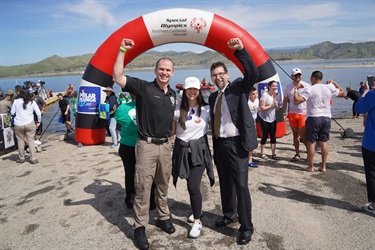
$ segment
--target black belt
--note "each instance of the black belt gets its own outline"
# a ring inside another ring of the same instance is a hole
[[[232,137],[220,137],[215,140],[221,141],[225,141],[229,140],[232,141],[240,139],[240,136],[236,136]]]
[[[145,141],[149,144],[154,144],[158,145],[168,142],[168,138],[157,138],[149,137],[145,137],[141,135],[139,135],[139,139]]]

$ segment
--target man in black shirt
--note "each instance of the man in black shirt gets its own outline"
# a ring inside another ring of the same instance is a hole
[[[68,99],[63,97],[64,96],[60,93],[58,94],[57,94],[59,101],[59,106],[61,113],[62,121],[65,125],[67,129],[67,134],[71,132],[73,129],[72,130],[72,125],[70,119],[70,104]]]
[[[353,90],[351,86],[349,86],[346,88],[347,94],[344,98],[347,99],[349,98],[354,101],[352,106],[353,118],[359,118],[359,114],[355,112],[355,105],[358,100],[361,96],[362,95],[358,92],[360,91]]]
[[[135,95],[137,99],[136,106],[138,131],[139,137],[136,146],[135,186],[134,213],[134,230],[135,243],[139,249],[148,249],[149,245],[145,231],[145,226],[148,222],[149,218],[150,192],[153,181],[156,185],[155,194],[155,202],[158,214],[155,225],[160,228],[165,232],[171,234],[175,232],[175,228],[170,219],[171,215],[167,204],[168,186],[171,175],[172,127],[174,113],[176,102],[176,92],[170,88],[169,82],[174,72],[173,62],[168,58],[162,58],[157,61],[155,68],[155,72],[156,78],[151,82],[123,75],[123,68],[126,51],[131,49],[136,45],[133,40],[124,38],[122,41],[114,67],[113,74],[113,81],[117,83],[125,92],[129,92]]]

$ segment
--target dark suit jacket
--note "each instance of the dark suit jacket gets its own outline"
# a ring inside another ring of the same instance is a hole
[[[258,70],[245,48],[240,51],[236,50],[234,54],[244,67],[244,78],[236,78],[233,82],[229,82],[227,87],[224,92],[232,120],[239,131],[243,148],[248,151],[251,151],[258,147],[257,138],[254,121],[248,106],[248,94],[249,92],[256,82],[258,75]],[[214,128],[214,105],[218,94],[218,90],[210,95],[209,99],[211,120],[211,128]],[[214,144],[215,143],[215,139],[213,135]]]

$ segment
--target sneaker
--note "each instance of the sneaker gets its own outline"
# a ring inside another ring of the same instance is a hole
[[[30,160],[31,165],[32,164],[36,164],[39,163],[38,159],[34,159],[36,160]]]
[[[195,238],[195,239],[199,237],[200,235],[200,234],[202,227],[202,223],[200,222],[194,222],[191,229],[189,233],[189,238]]]
[[[259,166],[254,163],[255,162],[250,162],[248,165],[249,167],[256,168]]]
[[[188,221],[188,222],[193,223],[194,223],[194,215],[193,214],[189,216]],[[203,211],[202,212],[200,218],[200,219],[204,216]]]
[[[364,210],[372,214],[373,215],[375,215],[375,208],[373,207],[372,207],[371,203],[369,203],[364,206]]]
[[[118,144],[114,143],[111,145],[111,148],[114,148],[118,146]]]

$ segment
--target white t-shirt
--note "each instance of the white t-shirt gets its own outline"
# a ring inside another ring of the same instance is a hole
[[[276,120],[276,111],[275,107],[272,108],[266,111],[263,111],[259,112],[259,116],[265,121],[271,123]],[[265,93],[264,91],[260,100],[263,101],[261,100],[265,101],[265,106],[269,106],[274,104],[276,100],[279,104],[280,100],[280,95],[277,94],[275,98],[274,98],[271,96],[269,94],[266,90]]]
[[[34,112],[35,112],[38,118],[38,122],[42,121],[41,120],[41,112],[38,106],[35,101],[30,102],[26,105],[26,109],[23,109],[23,104],[24,102],[22,98],[17,98],[19,99],[15,99],[11,108],[11,113],[12,115],[16,115],[14,119],[14,125],[19,126],[20,126],[26,125],[34,121]]]
[[[294,86],[293,82],[286,86],[284,93],[284,98],[287,97],[288,99],[288,113],[297,114],[306,114],[306,102],[299,104],[298,105],[294,104],[294,90],[295,86]],[[311,85],[303,81],[298,82],[304,86],[305,87],[303,88],[298,89],[297,93],[300,95],[304,88],[309,88]]]
[[[327,117],[331,118],[331,108],[330,101],[333,96],[337,96],[339,94],[339,90],[331,83],[329,84],[315,84],[308,88],[303,89],[300,95],[306,100],[306,109],[307,107],[306,116],[309,117]]]
[[[254,121],[256,120],[259,106],[259,99],[257,98],[253,101],[249,100],[251,99],[249,97],[248,104],[249,108],[251,113],[254,120]]]
[[[208,105],[201,107],[201,113],[199,118],[198,115],[198,111],[197,113],[198,106],[194,107],[194,113],[191,120],[187,120],[185,124],[186,128],[186,130],[185,130],[179,125],[178,121],[180,114],[180,104],[177,104],[176,107],[174,114],[174,120],[176,121],[177,125],[176,134],[177,138],[178,138],[186,142],[187,142],[191,140],[198,139],[205,135],[207,133],[208,127],[210,120],[210,110],[209,105]],[[189,112],[187,113],[190,113],[190,109]]]

